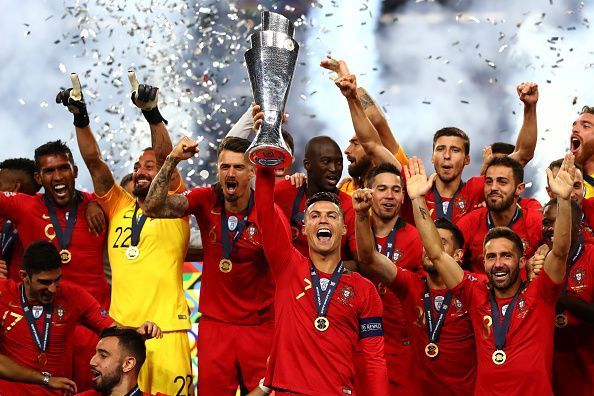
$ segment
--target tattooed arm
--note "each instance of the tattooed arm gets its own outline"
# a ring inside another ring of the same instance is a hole
[[[453,257],[448,254],[444,249],[443,245],[444,239],[440,236],[427,207],[424,196],[433,184],[436,175],[434,174],[427,180],[424,166],[421,160],[412,156],[408,166],[405,166],[405,173],[407,180],[407,191],[412,202],[415,224],[420,236],[428,258],[433,264],[439,273],[447,287],[451,289],[457,286],[463,280],[464,272]]]
[[[396,155],[400,150],[400,146],[393,134],[382,111],[363,87],[357,87],[357,93],[360,101],[366,115],[376,130],[384,147],[388,148],[388,151]]]
[[[168,193],[171,177],[176,168],[176,165],[182,160],[188,159],[198,152],[197,143],[185,136],[166,158],[160,170],[155,178],[152,182],[147,196],[144,202],[144,212],[147,216],[161,218],[176,218],[183,217],[188,207],[188,201],[185,195],[178,194],[168,195]]]

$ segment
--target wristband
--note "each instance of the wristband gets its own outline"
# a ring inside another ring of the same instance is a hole
[[[158,109],[158,107],[156,107],[148,111],[142,110],[142,112],[145,118],[149,123],[150,124],[158,124],[161,122],[165,123],[167,126],[168,122],[168,121],[163,118]]]
[[[84,111],[74,114],[73,113],[74,119],[73,123],[76,127],[80,128],[83,128],[88,126],[90,122],[88,114],[86,111],[86,108],[84,108]]]

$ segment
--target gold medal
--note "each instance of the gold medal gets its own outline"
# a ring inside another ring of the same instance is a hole
[[[562,328],[566,327],[568,323],[568,319],[566,315],[564,314],[557,314],[555,318],[555,326],[558,328]]]
[[[38,355],[38,362],[42,369],[47,363],[47,357],[45,353],[43,352]]]
[[[71,252],[70,251],[66,249],[62,249],[59,254],[60,254],[60,256],[62,264],[66,264],[70,262],[72,258]]]
[[[506,359],[506,353],[502,350],[496,350],[492,355],[492,361],[497,365],[501,365],[505,363]]]
[[[230,259],[222,258],[219,263],[219,267],[220,271],[224,273],[228,273],[231,272],[232,268],[232,263]]]
[[[431,342],[427,344],[425,348],[425,353],[428,357],[432,358],[436,357],[439,353],[439,349],[436,343]]]
[[[139,248],[136,246],[131,246],[127,248],[125,253],[127,258],[130,260],[135,260],[139,255]]]
[[[329,328],[330,324],[329,320],[325,317],[319,316],[321,317],[317,317],[314,321],[314,326],[318,331],[323,332],[327,330]]]

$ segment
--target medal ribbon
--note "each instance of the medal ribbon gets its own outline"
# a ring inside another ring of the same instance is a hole
[[[447,213],[443,213],[443,205],[442,198],[437,190],[435,183],[434,183],[432,188],[433,190],[435,206],[436,214],[436,219],[442,218],[444,217],[451,221],[453,216],[453,212],[454,202],[455,198],[457,197],[465,183],[461,182],[458,188],[450,200],[447,209]]]
[[[134,388],[133,388],[127,393],[123,396],[141,396],[142,394],[142,393],[139,388],[137,384]]]
[[[137,214],[139,208],[139,204],[137,200],[131,222],[131,246],[138,246],[142,229],[148,217],[143,214],[140,215],[138,219]]]
[[[246,212],[242,220],[237,223],[235,235],[230,239],[230,232],[228,224],[228,218],[225,209],[224,200],[221,200],[221,227],[223,255],[225,259],[229,259],[232,253],[233,246],[239,238],[243,232],[247,224],[249,216],[252,210],[254,203],[254,194],[253,190],[250,190],[250,195]]]
[[[70,244],[74,227],[77,220],[77,214],[79,199],[79,192],[75,190],[75,195],[71,201],[66,223],[65,229],[63,230],[59,222],[57,215],[56,208],[52,200],[45,194],[43,196],[44,201],[49,213],[50,219],[55,231],[57,240],[61,250],[67,249]]]
[[[394,248],[395,238],[397,231],[405,225],[405,222],[399,217],[394,227],[391,231],[387,238],[385,251],[382,253],[391,260],[392,260]],[[375,231],[374,234],[374,238],[376,242],[377,251],[381,251],[381,246],[377,242],[377,237],[375,237]]]
[[[436,343],[439,339],[441,329],[445,321],[445,318],[451,302],[452,296],[452,290],[447,291],[441,306],[438,312],[438,317],[436,321],[433,321],[432,304],[429,286],[426,277],[422,277],[425,284],[425,291],[423,297],[425,318],[427,324],[428,338],[430,343]]]
[[[301,201],[305,195],[306,189],[306,184],[303,184],[299,189],[297,194],[293,202],[292,210],[290,219],[291,225],[299,226],[299,227],[303,225],[303,212],[299,211]]]
[[[518,208],[520,207],[516,206],[515,212],[511,220],[507,226],[509,228],[513,227],[512,226],[516,221],[522,217],[522,211]],[[495,227],[495,226],[489,211],[487,211],[487,226],[488,230],[489,230]]]
[[[314,287],[315,296],[314,300],[319,317],[325,317],[328,309],[331,298],[342,275],[344,266],[342,261],[340,261],[330,279],[327,287],[325,291],[322,291],[320,278],[314,264],[312,263],[310,268],[312,283]]]
[[[579,238],[579,243],[574,252],[568,260],[568,264],[566,270],[566,276],[565,280],[564,285],[561,291],[561,296],[565,296],[567,289],[568,278],[572,268],[584,252],[584,238],[581,234]],[[564,312],[565,309],[558,304],[556,306],[556,314],[560,314]]]
[[[10,220],[6,220],[3,225],[2,229],[1,240],[0,244],[1,248],[0,257],[8,262],[12,254],[12,249],[16,240],[18,233],[16,228]]]
[[[504,316],[503,317],[503,324],[500,320],[500,312],[499,307],[495,298],[494,289],[495,288],[491,287],[490,296],[491,309],[493,332],[494,339],[496,350],[503,350],[507,333],[508,333],[514,308],[518,297],[523,287],[523,282],[521,282],[520,286],[508,306]]]
[[[21,291],[21,304],[28,327],[34,342],[43,354],[47,349],[50,337],[50,332],[52,324],[53,310],[53,304],[44,305],[44,312],[43,333],[40,339],[38,328],[37,328],[35,319],[25,296],[24,286],[22,283],[20,287]]]

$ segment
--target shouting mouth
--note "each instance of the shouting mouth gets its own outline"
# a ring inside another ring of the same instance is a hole
[[[332,233],[330,229],[324,228],[322,228],[318,230],[316,234],[317,239],[321,242],[329,242],[332,236]]]

